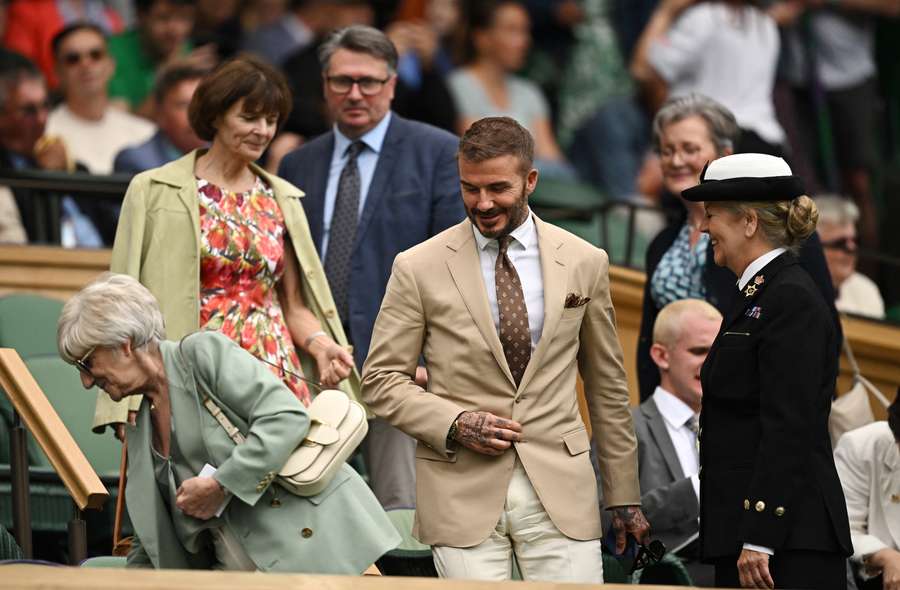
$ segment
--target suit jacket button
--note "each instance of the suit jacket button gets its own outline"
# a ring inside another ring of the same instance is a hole
[[[774,514],[778,517],[784,516],[785,512],[785,511],[784,507],[779,506],[774,510]]]
[[[330,319],[335,317],[336,313],[334,309],[329,309],[325,311],[325,316]]]
[[[313,533],[312,529],[308,528],[303,528],[301,532],[301,536],[304,538],[310,538],[313,534]]]
[[[745,510],[749,510],[750,508],[750,503],[749,499],[745,499],[744,502],[744,508]]]
[[[758,512],[763,512],[765,509],[765,503],[762,501],[758,501],[755,505],[755,510]]]
[[[276,497],[277,498],[273,498],[270,504],[271,507],[275,508],[279,508],[281,505],[281,501]]]

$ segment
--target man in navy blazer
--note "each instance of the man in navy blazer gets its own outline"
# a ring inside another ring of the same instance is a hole
[[[361,368],[368,352],[373,328],[396,255],[460,222],[465,216],[459,189],[456,155],[458,139],[450,133],[425,124],[404,119],[389,111],[396,84],[397,49],[381,31],[367,26],[353,26],[335,32],[320,48],[326,104],[335,123],[333,130],[312,140],[283,159],[278,174],[307,193],[302,201],[318,252],[322,258],[357,365]],[[386,508],[415,506],[414,440],[385,423],[374,419],[364,449],[374,493]],[[357,214],[348,221],[343,204],[350,195]],[[340,248],[349,253],[343,268],[338,262]],[[417,379],[425,380],[424,369],[417,369]]]
[[[202,147],[206,144],[197,137],[188,120],[188,107],[194,92],[207,71],[188,62],[178,63],[163,70],[159,77],[154,89],[155,115],[158,131],[144,143],[126,148],[118,153],[114,161],[114,172],[131,173],[136,174],[152,168],[156,168],[181,157],[186,153],[194,149]]]

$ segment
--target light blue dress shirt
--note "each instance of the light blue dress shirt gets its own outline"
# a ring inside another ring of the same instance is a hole
[[[321,249],[321,259],[325,260],[330,234],[330,229],[335,207],[338,185],[341,173],[348,160],[347,149],[354,141],[341,133],[335,124],[334,129],[335,143],[330,165],[324,200],[323,223],[323,229]],[[357,163],[359,170],[361,183],[359,205],[359,216],[364,209],[368,192],[392,115],[390,110],[385,117],[372,129],[358,139],[367,146],[357,155]]]

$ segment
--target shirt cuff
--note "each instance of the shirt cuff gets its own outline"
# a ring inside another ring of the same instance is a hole
[[[770,548],[756,545],[748,543],[743,543],[743,549],[751,550],[754,551],[764,553],[770,556],[774,556],[774,550]]]
[[[698,474],[692,474],[690,478],[695,494],[699,503],[700,495],[700,483]]]

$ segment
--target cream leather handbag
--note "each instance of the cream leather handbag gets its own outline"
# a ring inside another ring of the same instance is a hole
[[[310,419],[310,427],[307,435],[290,456],[274,481],[293,494],[306,497],[315,495],[323,491],[363,439],[369,427],[364,407],[339,390],[325,390],[318,393],[306,410]],[[182,353],[182,361],[190,369],[204,406],[223,428],[231,439],[238,445],[245,441],[245,437],[216,403],[211,395],[196,377],[192,368]]]

